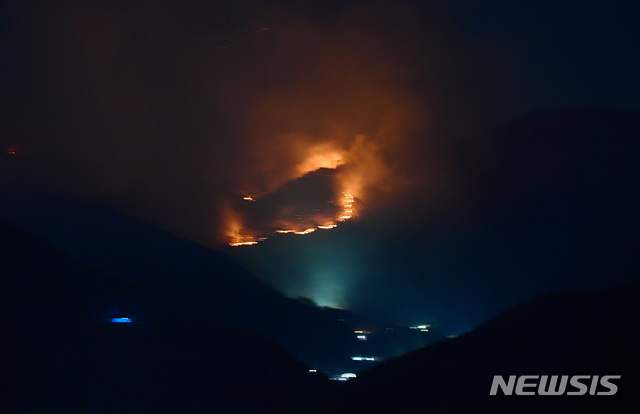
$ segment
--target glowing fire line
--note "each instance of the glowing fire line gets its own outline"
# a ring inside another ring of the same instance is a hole
[[[330,230],[338,227],[338,222],[343,222],[352,218],[354,214],[354,196],[350,193],[346,192],[342,194],[343,198],[342,202],[343,208],[335,219],[327,223],[313,227],[309,227],[303,230],[299,230],[291,228],[278,229],[268,235],[277,234],[285,234],[306,235],[314,232],[319,229],[324,230]],[[267,236],[257,237],[251,235],[245,234],[236,222],[236,229],[226,234],[231,240],[228,244],[233,247],[255,245],[259,242],[267,239]],[[244,196],[242,200],[253,202],[257,201],[252,196]]]

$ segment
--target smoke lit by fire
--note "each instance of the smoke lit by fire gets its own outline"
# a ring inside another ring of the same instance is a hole
[[[311,146],[306,152],[306,156],[297,166],[292,178],[273,192],[261,196],[249,195],[242,195],[242,203],[237,203],[226,213],[226,237],[231,246],[253,245],[273,234],[285,234],[306,235],[318,230],[334,229],[342,222],[352,219],[359,204],[366,200],[368,191],[383,184],[387,176],[388,170],[378,146],[364,135],[357,135],[347,150],[328,142]]]
[[[50,73],[47,77],[35,76],[32,91],[46,90],[42,107],[58,108],[59,101],[69,103],[61,117],[51,118],[53,124],[32,121],[32,99],[20,99],[27,104],[11,105],[19,115],[7,136],[29,136],[30,157],[61,187],[84,198],[109,205],[174,233],[209,246],[221,243],[252,244],[279,231],[300,235],[336,228],[342,222],[363,217],[395,197],[388,196],[406,188],[407,178],[420,179],[412,170],[424,150],[426,139],[414,140],[429,121],[425,107],[429,104],[415,88],[428,71],[414,58],[424,36],[416,35],[416,16],[411,7],[346,4],[321,17],[303,7],[238,7],[239,17],[212,4],[191,24],[183,24],[178,16],[183,16],[181,1],[148,15],[145,6],[93,1],[74,8],[62,2],[54,20],[40,16],[33,24],[42,26],[32,44],[24,45],[33,64],[29,74]],[[30,39],[33,30],[14,34],[15,39]],[[58,139],[46,139],[49,128],[61,132]],[[24,152],[5,148],[6,158]],[[56,78],[56,89],[47,83]],[[25,124],[34,130],[21,131]]]
[[[242,203],[235,203],[236,207],[226,211],[227,239],[230,246],[243,246],[254,245],[273,234],[307,235],[319,230],[328,230],[337,228],[339,223],[352,219],[355,214],[357,194],[363,194],[363,183],[370,181],[363,177],[358,177],[357,172],[366,173],[367,169],[363,167],[358,168],[354,167],[359,162],[349,158],[349,152],[338,151],[327,145],[313,147],[309,152],[309,156],[298,165],[297,176],[292,179],[291,183],[261,197],[246,195],[242,197]],[[359,136],[350,152],[361,151],[359,142],[366,138]],[[377,170],[384,170],[383,166],[374,162],[367,167]],[[372,158],[362,157],[370,163]],[[369,176],[377,176],[372,171]]]
[[[239,149],[230,184],[235,192],[227,196],[228,207],[221,214],[220,226],[224,240],[233,246],[249,245],[275,234],[307,235],[317,231],[338,228],[342,222],[363,217],[394,199],[394,195],[407,191],[411,167],[421,146],[407,145],[413,134],[428,122],[425,102],[418,100],[408,85],[414,75],[407,61],[409,55],[395,42],[400,38],[414,39],[404,29],[408,25],[393,25],[393,41],[370,22],[380,19],[389,21],[389,10],[368,8],[345,11],[335,26],[301,16],[267,15],[261,18],[278,22],[267,34],[259,33],[262,50],[256,57],[262,64],[258,70],[252,66],[247,74],[240,70],[231,80],[238,85],[225,108],[227,118],[233,121]],[[411,22],[412,17],[398,8],[395,20]],[[256,42],[252,39],[238,39],[238,46],[245,41]]]

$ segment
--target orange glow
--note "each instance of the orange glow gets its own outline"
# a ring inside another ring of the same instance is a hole
[[[366,155],[366,151],[373,151],[377,147],[368,145],[364,136],[357,136],[350,151],[343,151],[335,147],[329,142],[311,147],[303,161],[297,165],[297,175],[304,175],[322,168],[336,171],[331,175],[325,175],[321,173],[323,177],[328,177],[336,194],[334,199],[326,201],[325,207],[298,213],[291,215],[296,210],[289,206],[283,210],[289,212],[281,216],[277,217],[277,221],[272,223],[258,223],[265,229],[271,229],[261,231],[245,227],[241,213],[231,210],[227,216],[226,223],[227,229],[226,236],[229,246],[240,246],[253,245],[273,234],[284,234],[307,235],[313,233],[318,229],[330,230],[338,227],[339,223],[353,219],[356,214],[356,195],[365,193],[368,187],[372,185],[373,181],[381,177],[380,172],[384,170],[375,154]],[[253,202],[258,206],[261,199],[250,196],[243,196],[243,200]],[[300,200],[301,204],[306,201]]]
[[[259,238],[248,232],[243,226],[239,216],[231,209],[227,207],[223,211],[223,221],[227,227],[226,233],[226,237],[230,246],[242,246],[255,245],[257,242],[265,239],[261,237]]]
[[[355,202],[353,194],[347,192],[340,195],[339,200],[331,204],[343,206],[334,217],[327,217],[321,213],[317,213],[317,216],[307,217],[296,217],[297,221],[288,221],[284,220],[280,222],[280,227],[266,234],[259,235],[252,230],[247,228],[242,224],[241,215],[230,209],[228,209],[225,220],[227,228],[226,236],[228,245],[233,247],[254,245],[265,240],[272,234],[284,234],[307,235],[312,233],[319,229],[326,230],[330,230],[338,227],[338,223],[348,220],[354,217],[354,206]],[[251,201],[259,201],[248,196],[244,196],[242,200]],[[304,226],[310,223],[314,226]]]
[[[316,227],[319,229],[332,229],[337,227],[337,224],[331,224],[329,225],[323,225]]]
[[[297,170],[298,176],[302,176],[310,172],[323,168],[335,169],[339,166],[344,164],[344,152],[333,148],[329,143],[312,147],[309,151],[304,161],[297,165]]]
[[[16,145],[12,145],[12,146],[5,148],[5,153],[8,155],[16,155],[18,150],[18,148]]]
[[[243,223],[231,235],[227,231],[227,242],[235,244],[258,241],[258,237],[269,237],[275,234],[309,235],[318,229],[329,230],[339,227],[342,223],[363,216],[370,209],[384,208],[383,203],[388,203],[394,198],[390,196],[407,190],[407,181],[399,170],[397,148],[411,128],[412,101],[394,93],[379,96],[382,102],[362,101],[353,105],[366,113],[345,108],[341,114],[334,113],[334,108],[315,105],[312,100],[303,108],[289,106],[298,99],[290,100],[268,94],[255,108],[253,125],[263,127],[259,130],[252,129],[245,131],[252,139],[248,149],[254,169],[260,172],[255,177],[240,175],[238,185],[260,196],[244,195],[243,199],[252,203],[236,204],[236,223]],[[357,133],[360,128],[372,134]]]
[[[229,243],[229,245],[234,247],[239,246],[255,245],[259,242],[255,241],[248,241],[246,242],[233,242]]]
[[[356,220],[371,212],[386,208],[400,194],[410,189],[411,181],[407,172],[412,166],[404,160],[413,159],[406,141],[422,128],[428,111],[404,87],[406,73],[397,70],[397,60],[381,61],[379,48],[364,50],[361,43],[343,44],[312,31],[307,39],[317,46],[316,52],[300,69],[286,88],[279,86],[266,90],[256,97],[248,111],[244,104],[238,108],[242,120],[243,158],[248,162],[239,164],[234,176],[236,188],[245,189],[255,203],[234,204],[245,226],[241,232],[266,237],[276,234],[310,235],[315,229],[329,230],[339,227],[348,220]],[[308,57],[309,42],[284,42],[292,47],[277,51],[287,55]],[[390,56],[395,56],[396,45],[389,45]],[[295,187],[302,182],[311,185],[308,189]],[[325,200],[317,200],[319,193]],[[367,35],[378,36],[374,31]]]
[[[343,203],[344,207],[342,211],[340,216],[336,217],[338,221],[345,221],[353,218],[353,210],[354,198],[352,193],[342,193],[343,199],[339,202]]]

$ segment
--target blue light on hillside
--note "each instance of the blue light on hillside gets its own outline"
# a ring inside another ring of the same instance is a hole
[[[131,323],[133,322],[131,318],[127,317],[117,317],[111,319],[111,323]]]

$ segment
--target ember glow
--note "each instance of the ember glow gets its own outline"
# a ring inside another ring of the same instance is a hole
[[[308,150],[298,150],[303,156],[303,160],[297,163],[288,180],[272,191],[259,191],[237,196],[228,203],[230,207],[223,219],[226,227],[226,242],[232,246],[244,246],[253,245],[275,234],[309,235],[317,230],[329,230],[337,228],[339,224],[356,217],[371,191],[384,186],[390,175],[379,144],[364,135],[356,135],[345,149],[334,141],[310,145]],[[301,147],[301,142],[294,146]]]
[[[294,206],[289,205],[277,206],[278,210],[276,217],[267,219],[267,223],[258,222],[256,228],[245,225],[243,219],[243,215],[251,215],[252,208],[254,203],[259,206],[255,215],[261,217],[260,210],[268,210],[273,208],[268,201],[263,204],[260,199],[249,196],[242,197],[244,203],[248,204],[244,210],[242,204],[237,211],[229,211],[227,221],[228,230],[226,234],[229,245],[234,247],[254,245],[274,234],[283,234],[306,235],[313,233],[317,230],[329,230],[337,228],[339,223],[352,219],[354,215],[355,196],[348,192],[340,192],[335,200],[329,199],[311,208],[296,207],[295,204],[304,204],[306,200],[293,200]],[[317,170],[309,174],[323,174]]]
[[[413,73],[412,59],[372,25],[369,18],[348,14],[337,31],[315,21],[276,19],[284,23],[278,29],[270,31],[268,62],[261,73],[260,88],[233,92],[251,99],[232,100],[224,108],[226,117],[235,121],[232,131],[237,138],[237,152],[230,158],[228,192],[222,196],[231,210],[219,216],[217,240],[236,246],[246,245],[277,234],[308,235],[318,230],[332,230],[349,220],[360,220],[372,213],[386,210],[399,193],[405,193],[417,180],[412,171],[416,154],[423,151],[425,144],[407,145],[416,133],[423,132],[430,120],[427,102],[417,99],[408,82]],[[271,62],[294,62],[283,73]],[[398,10],[398,18],[412,21],[412,17]],[[388,10],[370,10],[387,16]],[[404,37],[404,31],[399,27],[398,37]]]
[[[6,148],[5,149],[5,154],[11,156],[13,156],[17,154],[18,153],[18,149],[17,145],[12,145]]]
[[[343,151],[335,150],[329,144],[313,146],[309,151],[307,158],[297,166],[298,175],[302,176],[310,172],[323,168],[335,169],[339,166],[344,164],[344,159],[345,155]]]
[[[227,223],[229,227],[228,228],[226,235],[228,237],[230,246],[243,246],[254,245],[258,243],[257,237],[251,234],[248,234],[246,230],[242,228],[242,226],[236,214],[232,211],[227,209],[228,220]]]

